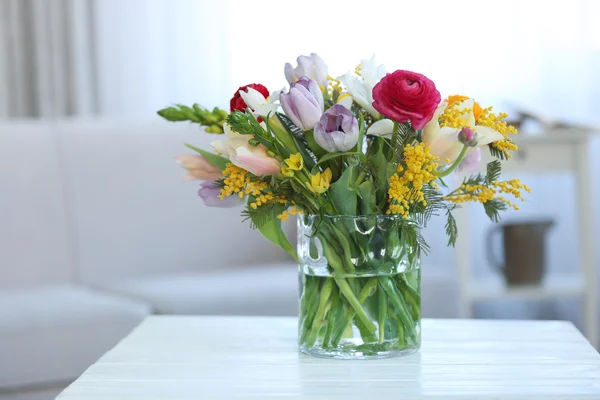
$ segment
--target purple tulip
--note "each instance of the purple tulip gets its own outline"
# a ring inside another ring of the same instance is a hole
[[[323,114],[324,104],[323,95],[317,83],[304,76],[297,81],[291,84],[289,92],[280,94],[280,102],[285,113],[292,121],[298,127],[303,130],[308,130],[313,129]]]
[[[327,87],[328,81],[328,67],[321,58],[321,57],[314,53],[311,53],[310,56],[304,56],[302,55],[297,58],[297,67],[295,68],[289,63],[285,64],[284,72],[287,80],[290,84],[302,77],[306,76],[314,80],[323,87]]]
[[[235,207],[242,204],[244,200],[235,195],[228,196],[220,200],[219,196],[221,189],[211,181],[205,181],[200,184],[200,188],[198,194],[203,200],[205,205],[210,207],[214,207],[227,208]]]
[[[340,104],[335,104],[325,112],[320,120],[314,129],[314,139],[321,147],[329,152],[344,152],[349,150],[358,144],[359,130],[358,123],[350,110]]]

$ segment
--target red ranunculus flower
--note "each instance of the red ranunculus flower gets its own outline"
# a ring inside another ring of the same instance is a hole
[[[245,85],[237,89],[234,95],[230,101],[230,111],[233,112],[237,110],[243,112],[248,106],[238,92],[241,91],[248,92],[248,88],[251,88],[261,93],[265,98],[269,97],[269,92],[267,88],[263,85],[254,83],[254,84]]]
[[[433,81],[421,74],[409,71],[402,70],[398,70],[383,77],[380,82],[375,85],[373,89],[373,107],[383,115],[397,122],[404,123],[410,121],[414,129],[422,129],[426,123],[430,121],[435,111],[441,100],[440,94]]]

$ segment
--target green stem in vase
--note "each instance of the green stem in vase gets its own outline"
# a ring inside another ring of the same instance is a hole
[[[309,276],[305,276],[304,288],[305,290],[301,303],[301,313],[304,317],[301,322],[301,331],[300,342],[304,342],[307,336],[311,330],[315,314],[316,314],[319,299],[318,290],[319,282],[317,278]]]
[[[338,345],[340,341],[347,326],[349,326],[356,315],[356,312],[352,309],[347,314],[345,322],[337,327],[337,331],[334,333],[333,338],[332,344],[334,347]],[[378,283],[376,278],[371,278],[365,285],[362,289],[359,295],[358,300],[361,304],[365,302],[367,298],[374,294],[377,289]],[[372,337],[362,338],[367,342],[374,341]],[[372,335],[374,331],[372,332],[368,332]]]
[[[323,341],[323,347],[329,347],[331,340],[332,334],[343,311],[343,306],[340,301],[339,291],[335,285],[332,290],[330,311],[328,314],[328,318],[326,332]]]
[[[333,280],[327,279],[324,284],[321,290],[318,308],[315,316],[313,321],[311,330],[306,340],[306,344],[308,347],[312,347],[316,341],[319,330],[325,325],[324,317],[330,305],[329,300],[332,291],[333,285]]]
[[[398,279],[400,283],[401,290],[404,295],[404,298],[410,306],[410,312],[413,319],[418,319],[420,315],[420,296],[416,290],[410,286],[406,278],[401,276]]]
[[[387,312],[387,300],[385,292],[383,290],[379,290],[378,296],[379,304],[379,316],[378,320],[379,338],[379,343],[383,343],[385,339],[385,330],[384,328],[385,324],[385,320]]]
[[[379,277],[379,281],[382,288],[388,295],[392,304],[396,310],[396,313],[404,326],[405,326],[409,331],[414,324],[406,303],[402,296],[398,293],[393,281],[388,277]]]
[[[347,280],[342,276],[346,274],[343,269],[341,260],[335,252],[331,251],[330,246],[324,246],[325,255],[334,272],[333,277],[341,292],[354,310],[357,316],[364,325],[367,331],[371,333],[375,332],[377,328],[373,322],[372,322],[351,288]]]
[[[399,345],[403,347],[407,344],[406,343],[404,331],[404,326],[403,324],[397,316],[393,313],[391,309],[389,311],[389,317],[395,321],[396,322],[397,330],[397,336]]]
[[[352,252],[349,242],[345,235],[341,232],[332,224],[331,226],[328,226],[330,235],[328,242],[338,248],[340,254],[343,258],[342,261],[348,274],[352,274],[355,273],[355,268],[351,258]]]

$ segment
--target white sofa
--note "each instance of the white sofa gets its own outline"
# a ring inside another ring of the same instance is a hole
[[[173,157],[185,151],[183,141],[206,146],[211,138],[192,125],[167,123],[158,119],[151,122],[109,121],[0,122],[0,399],[49,399],[125,335],[149,313],[275,315],[295,315],[297,305],[297,271],[290,258],[240,221],[239,211],[205,207],[196,195],[197,185],[180,183],[184,172],[173,162]],[[456,316],[456,292],[449,271],[424,271],[423,298],[424,314],[430,316]],[[293,224],[285,227],[293,237]]]

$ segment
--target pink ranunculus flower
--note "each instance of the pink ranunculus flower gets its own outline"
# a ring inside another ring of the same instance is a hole
[[[183,154],[185,155],[179,155],[175,157],[176,162],[183,168],[185,168],[188,172],[183,179],[184,182],[195,180],[216,180],[222,176],[222,171],[217,167],[216,167],[206,160],[206,158],[201,155]]]
[[[409,71],[402,70],[398,70],[384,77],[373,87],[373,107],[382,114],[394,121],[401,123],[411,122],[413,128],[417,130],[422,129],[426,123],[430,121],[437,107],[441,100],[441,96],[433,81],[421,74]]]
[[[200,184],[200,188],[198,194],[203,200],[205,205],[210,207],[229,208],[238,206],[243,204],[243,199],[236,195],[234,196],[228,196],[221,199],[219,197],[221,191],[220,187],[209,181],[205,181]]]
[[[220,154],[230,159],[233,164],[257,176],[272,174],[277,174],[280,170],[280,164],[278,160],[268,155],[267,150],[262,144],[255,147],[249,144],[252,135],[243,135],[233,131],[229,125],[225,122],[224,129],[226,139],[211,142],[211,146]]]

